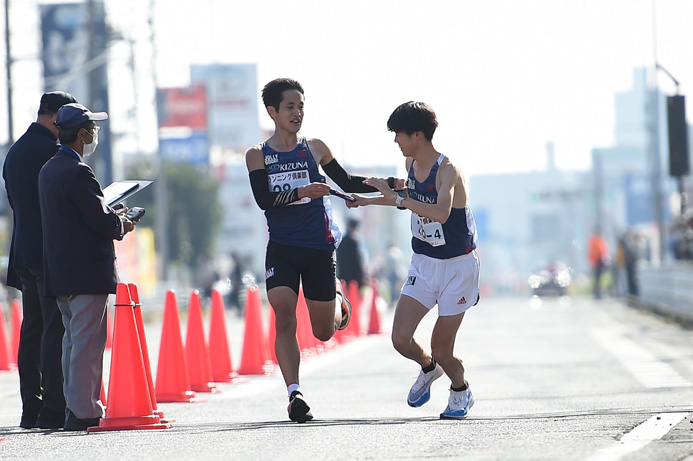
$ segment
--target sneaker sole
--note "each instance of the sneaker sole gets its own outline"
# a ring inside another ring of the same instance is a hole
[[[420,397],[416,401],[411,401],[408,395],[407,401],[408,405],[412,407],[419,407],[427,403],[430,399],[430,388],[433,382],[444,374],[442,367],[436,367],[436,373],[432,379],[429,385],[429,389]]]
[[[288,411],[290,420],[299,423],[304,423],[313,419],[313,416],[310,412],[310,408],[306,402],[301,397],[297,397],[289,404]]]
[[[446,413],[445,412],[440,414],[440,419],[454,419],[458,420],[460,419],[464,419],[468,416],[468,412],[473,406],[475,402],[473,396],[472,397],[466,411],[463,412],[460,410],[454,412]]]

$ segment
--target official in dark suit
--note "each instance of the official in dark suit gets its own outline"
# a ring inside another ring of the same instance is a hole
[[[13,210],[13,228],[6,284],[22,291],[23,318],[19,342],[18,365],[22,411],[20,426],[24,428],[63,428],[65,414],[65,403],[61,362],[62,352],[61,346],[64,330],[60,312],[54,298],[44,296],[43,286],[43,252],[42,227],[38,191],[38,177],[40,169],[58,150],[57,129],[54,125],[58,110],[64,104],[77,102],[73,96],[63,91],[44,93],[40,102],[37,121],[31,124],[25,134],[16,141],[8,151],[3,168],[3,176],[9,204]]]
[[[105,203],[101,187],[92,170],[82,159],[93,153],[98,142],[98,127],[93,122],[108,119],[106,112],[93,113],[80,104],[66,104],[58,112],[56,124],[61,145],[57,153],[45,164],[39,175],[39,192],[43,225],[45,284],[46,295],[55,296],[62,315],[65,332],[63,343],[64,390],[67,406],[64,430],[85,430],[89,427],[98,425],[104,413],[100,395],[104,352],[107,334],[106,312],[108,295],[115,292],[118,279],[113,239],[122,239],[125,234],[134,229],[134,223],[121,213],[117,213]]]

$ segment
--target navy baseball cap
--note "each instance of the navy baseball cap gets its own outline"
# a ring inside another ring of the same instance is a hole
[[[52,92],[48,92],[43,94],[41,98],[40,105],[40,109],[47,109],[55,113],[60,109],[63,105],[71,103],[77,103],[77,100],[70,94],[64,91],[54,91]]]
[[[105,112],[91,112],[83,105],[76,103],[70,103],[62,106],[57,113],[57,118],[54,123],[58,128],[67,129],[79,127],[90,120],[95,121],[102,121],[108,119],[108,114]]]

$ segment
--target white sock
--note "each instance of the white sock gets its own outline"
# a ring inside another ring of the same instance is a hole
[[[291,396],[291,394],[295,391],[299,391],[300,393],[300,388],[299,384],[295,383],[291,383],[287,388],[288,394],[290,398]]]

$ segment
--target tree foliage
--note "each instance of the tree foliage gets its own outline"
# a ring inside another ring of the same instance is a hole
[[[178,262],[189,267],[196,267],[198,256],[204,254],[214,254],[214,242],[220,228],[222,216],[222,208],[218,198],[219,184],[206,173],[197,167],[183,163],[164,163],[165,178],[168,207],[168,212],[165,220],[168,244],[168,254],[170,262]],[[143,223],[154,228],[159,211],[156,206],[155,194],[157,189],[153,184],[131,199],[131,206],[142,206],[146,208],[146,219]],[[144,178],[135,172],[139,169],[134,165],[132,177]]]

